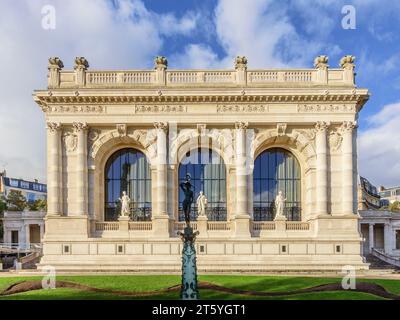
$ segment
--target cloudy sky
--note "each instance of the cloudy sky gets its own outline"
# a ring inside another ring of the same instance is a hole
[[[247,55],[250,68],[311,67],[315,55],[328,54],[330,66],[337,67],[340,58],[347,53],[356,56],[358,86],[369,88],[373,96],[361,112],[359,120],[359,172],[377,185],[400,185],[400,2],[388,0],[298,0],[294,1],[250,0],[150,0],[146,1],[134,0],[18,0],[0,0],[0,170],[6,167],[8,176],[45,181],[45,124],[43,115],[32,99],[32,90],[46,87],[47,57],[60,56],[66,68],[72,68],[74,56],[85,56],[93,69],[135,69],[151,68],[156,54],[168,57],[170,68],[232,68],[235,55]],[[356,29],[342,29],[343,5],[353,5],[356,10]],[[42,28],[43,10],[44,5],[53,5],[56,15],[56,28],[50,30]]]

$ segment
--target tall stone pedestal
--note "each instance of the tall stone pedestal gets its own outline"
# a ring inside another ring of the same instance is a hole
[[[197,229],[199,233],[199,237],[205,238],[203,237],[208,237],[207,226],[208,220],[207,216],[203,215],[205,216],[198,216],[197,219]]]
[[[231,221],[232,224],[233,222],[234,230],[234,236],[237,238],[249,238],[251,237],[250,228],[250,219],[249,215],[245,214],[247,215],[236,215]]]
[[[153,216],[152,221],[153,219],[153,237],[158,238],[169,238],[170,236],[169,232],[170,228],[170,219],[168,215],[160,215],[156,216]]]
[[[118,218],[119,224],[119,230],[124,232],[128,232],[129,230],[129,225],[130,217],[128,216],[121,216]]]

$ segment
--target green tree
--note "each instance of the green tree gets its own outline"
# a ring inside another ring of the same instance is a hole
[[[3,197],[1,197],[0,200],[0,216],[2,217],[4,212],[7,208],[7,206],[6,199]]]
[[[33,202],[28,204],[29,210],[34,211],[47,211],[47,201],[43,199],[38,199],[34,201]]]
[[[395,201],[392,203],[390,203],[389,208],[390,211],[395,212],[400,212],[400,201]]]
[[[23,211],[27,206],[27,202],[21,191],[11,190],[7,196],[7,209],[11,211]]]

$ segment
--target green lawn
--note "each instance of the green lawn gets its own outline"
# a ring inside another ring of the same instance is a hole
[[[339,278],[275,276],[224,275],[205,275],[199,277],[199,281],[205,281],[229,288],[267,292],[288,292],[334,282],[341,282]],[[132,292],[151,291],[170,287],[180,283],[180,275],[175,275],[92,275],[88,276],[60,276],[56,279],[79,283],[90,287],[111,290],[120,290]],[[372,294],[350,291],[337,291],[301,294],[273,297],[260,297],[226,293],[212,290],[201,289],[200,294],[200,299],[232,299],[299,300],[343,299],[347,300],[356,299],[383,299]],[[75,289],[65,288],[58,288],[51,290],[37,290],[6,296],[0,296],[0,300],[9,299],[31,299],[35,300],[42,299],[76,299],[80,300],[91,299],[140,299],[136,297],[111,293],[91,292]],[[372,279],[357,280],[360,281],[371,282],[381,285],[388,291],[400,295],[400,280]],[[0,281],[0,292],[13,283],[26,280],[41,280],[41,277],[2,277]],[[142,299],[179,299],[179,292],[171,292],[139,298]]]

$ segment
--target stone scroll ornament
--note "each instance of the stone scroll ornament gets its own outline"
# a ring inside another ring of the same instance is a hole
[[[193,200],[193,191],[191,190],[190,175],[186,175],[186,181],[180,185],[180,186],[184,192],[185,196],[183,203],[186,224],[185,225],[184,232],[177,232],[183,242],[182,257],[182,280],[180,296],[182,300],[195,300],[199,299],[199,295],[197,279],[196,252],[194,244],[196,238],[199,233],[197,230],[195,233],[190,225],[190,213]]]

